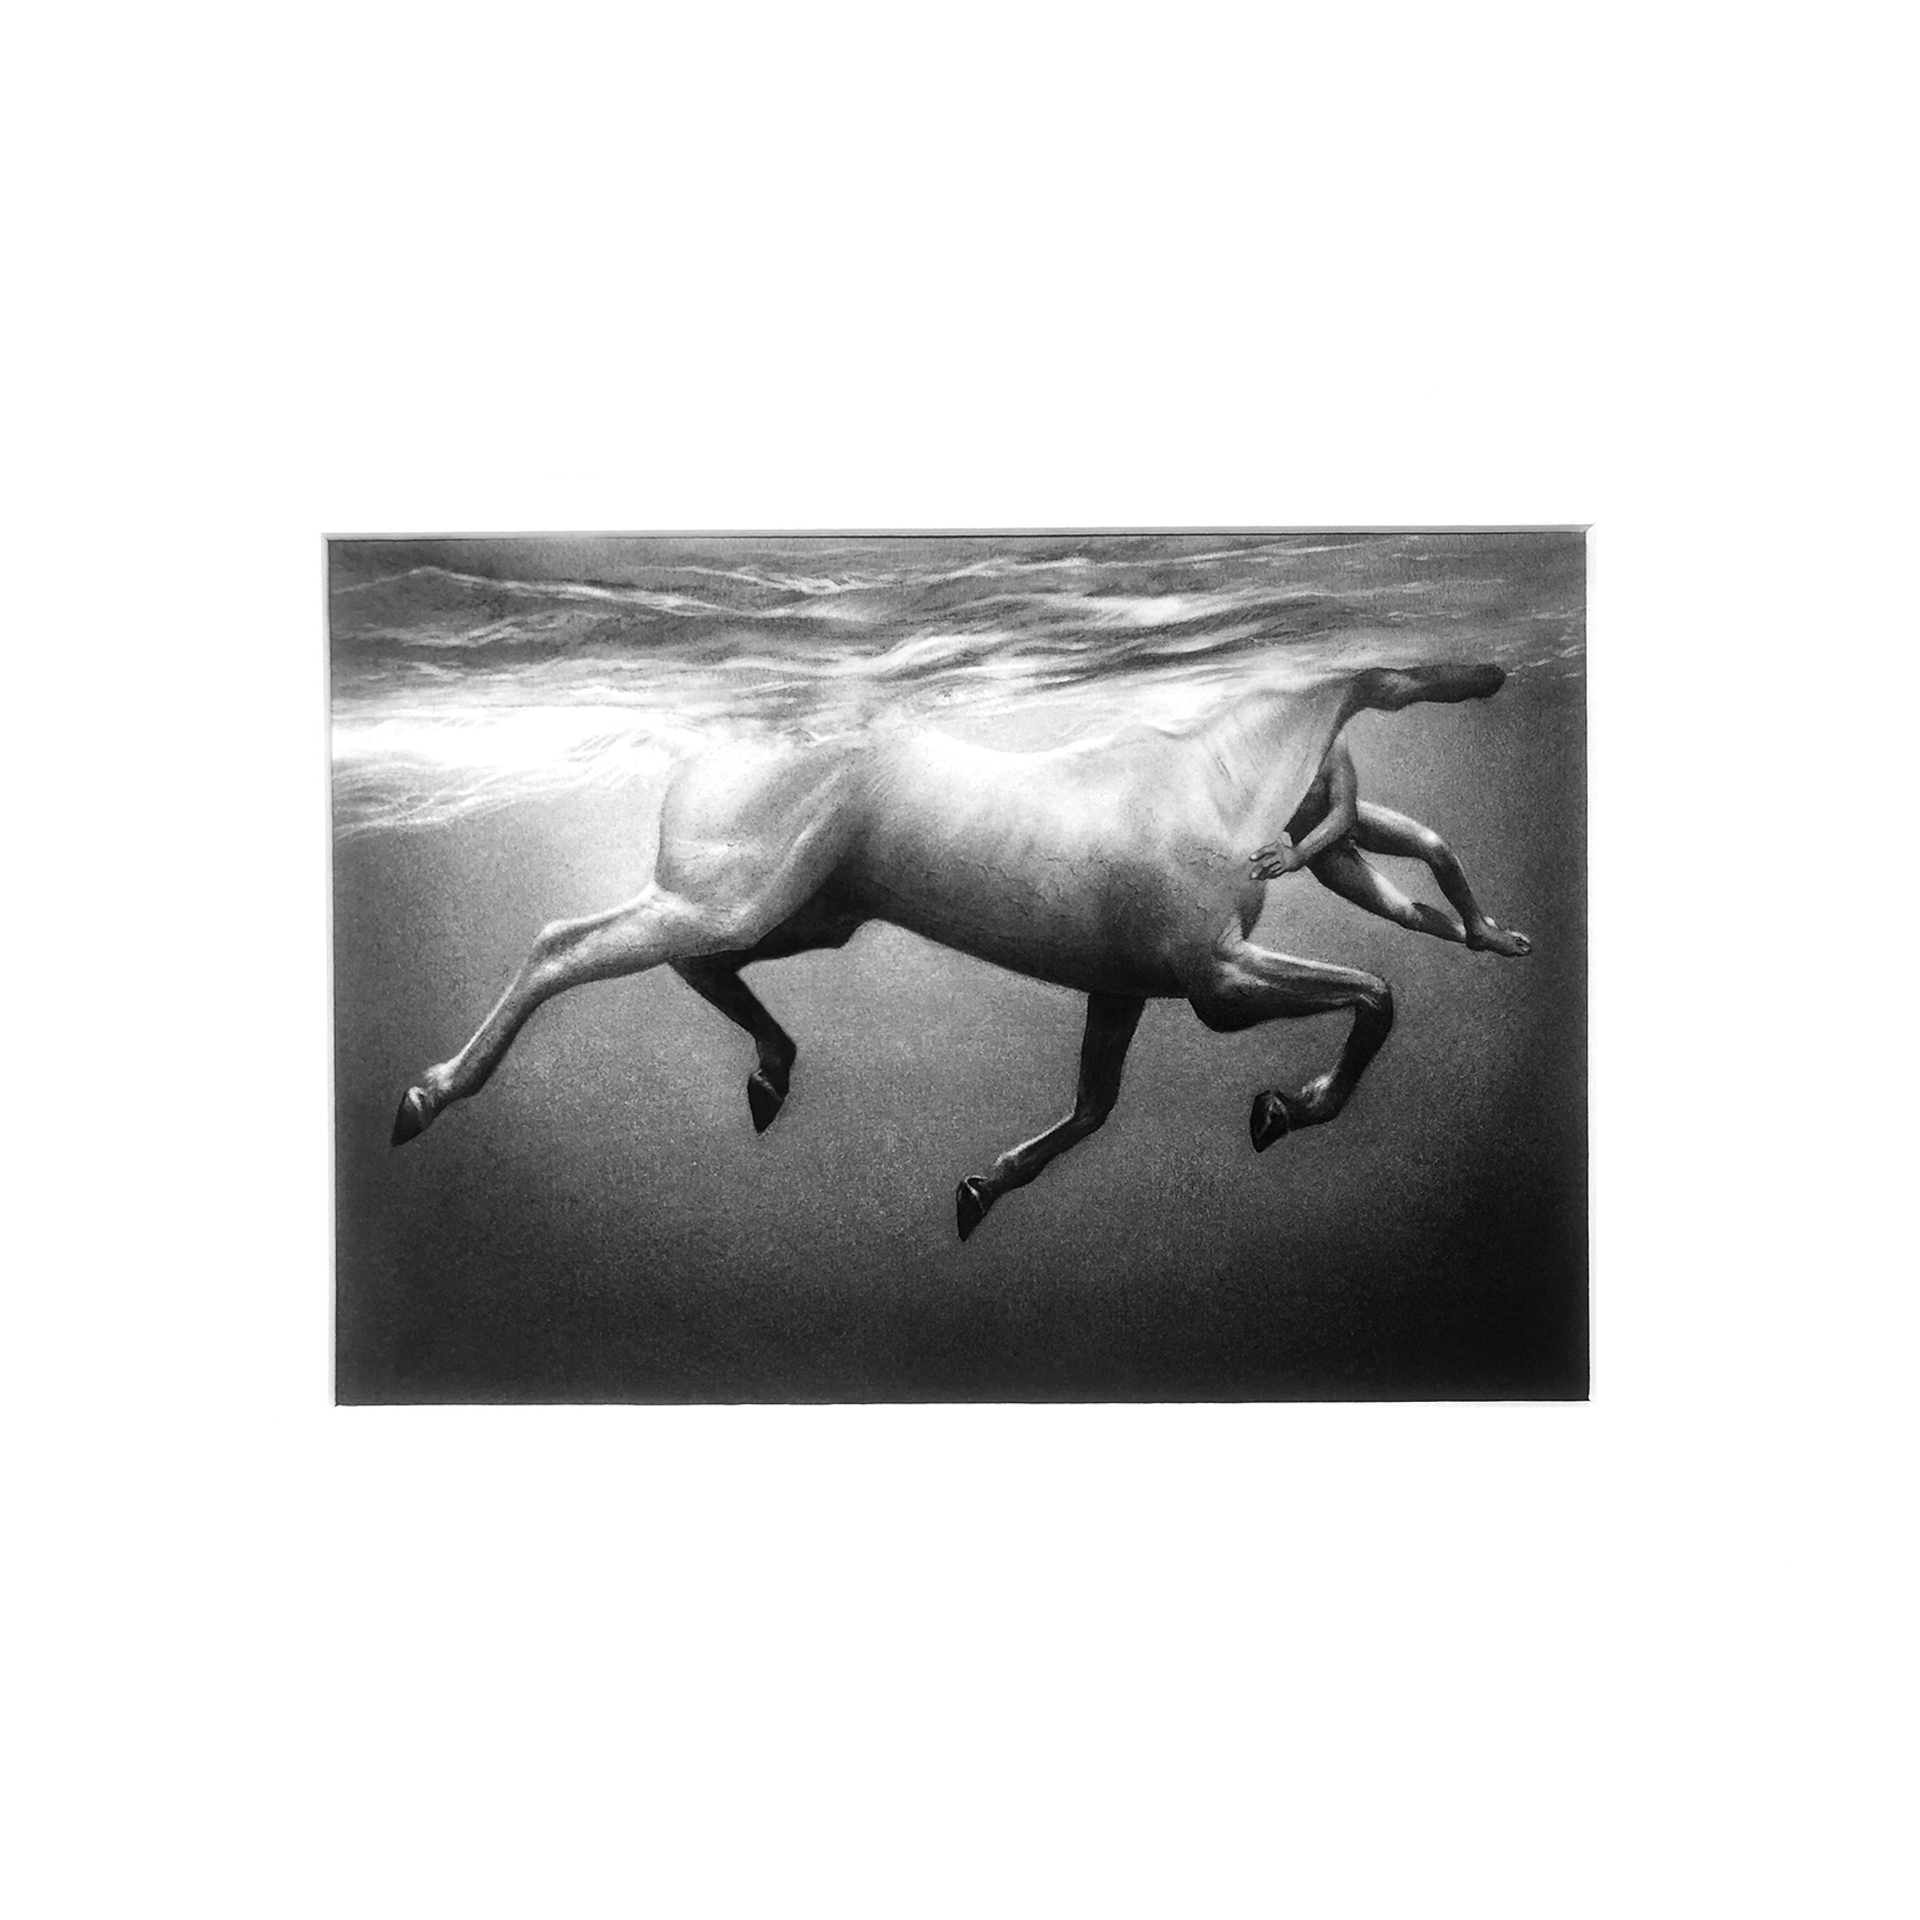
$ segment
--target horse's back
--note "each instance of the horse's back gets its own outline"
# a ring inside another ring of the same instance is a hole
[[[776,871],[804,854],[807,865],[823,875],[844,850],[857,825],[857,801],[865,755],[857,743],[812,741],[774,734],[746,734],[709,748],[677,768],[662,803],[655,884],[692,895],[708,891],[723,877]]]

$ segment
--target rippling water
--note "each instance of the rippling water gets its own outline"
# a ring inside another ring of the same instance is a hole
[[[342,833],[441,823],[561,788],[658,776],[676,757],[739,728],[776,728],[819,737],[909,719],[1008,743],[1049,744],[1143,719],[1182,725],[1250,684],[1431,660],[1498,661],[1512,671],[1578,672],[1584,649],[1582,543],[1579,534],[635,538],[336,542],[332,548],[331,611],[336,825]]]

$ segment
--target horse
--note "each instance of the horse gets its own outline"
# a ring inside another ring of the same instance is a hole
[[[798,1047],[740,976],[746,965],[844,945],[865,922],[879,919],[999,966],[1085,994],[1087,1013],[1072,1110],[956,1188],[956,1229],[964,1242],[998,1201],[1102,1126],[1117,1104],[1126,1053],[1148,998],[1183,998],[1214,1032],[1346,1010],[1353,1019],[1337,1062],[1297,1089],[1258,1092],[1248,1126],[1258,1152],[1293,1130],[1335,1120],[1391,1031],[1395,1011],[1389,983],[1372,973],[1273,951],[1251,941],[1267,888],[1247,850],[1275,839],[1306,795],[1333,741],[1358,712],[1490,698],[1505,680],[1497,665],[1332,670],[1306,685],[1257,684],[1216,715],[1182,728],[1142,726],[1041,751],[1005,751],[903,723],[828,741],[770,735],[697,754],[672,776],[661,807],[652,879],[633,899],[606,911],[545,926],[509,986],[459,1053],[424,1072],[402,1097],[390,1138],[396,1148],[422,1134],[450,1104],[480,1092],[533,1012],[564,990],[665,965],[753,1038],[758,1061],[746,1085],[752,1124],[763,1133],[786,1101]]]

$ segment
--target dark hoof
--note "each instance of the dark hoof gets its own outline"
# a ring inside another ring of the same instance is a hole
[[[764,1133],[781,1110],[786,1096],[786,1089],[775,1084],[764,1072],[756,1071],[747,1081],[747,1096],[756,1133]]]
[[[424,1132],[432,1116],[427,1108],[425,1099],[420,1089],[412,1088],[404,1095],[397,1111],[391,1135],[391,1146],[396,1147],[406,1144]]]
[[[959,1238],[964,1243],[986,1215],[995,1198],[978,1176],[969,1176],[960,1182],[956,1191],[956,1219]]]
[[[1263,1152],[1300,1122],[1290,1108],[1284,1096],[1275,1091],[1265,1091],[1256,1096],[1250,1115],[1250,1134],[1255,1151]]]

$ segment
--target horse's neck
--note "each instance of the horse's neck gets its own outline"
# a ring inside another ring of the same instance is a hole
[[[1243,696],[1199,732],[1195,742],[1204,754],[1205,774],[1221,813],[1241,826],[1280,830],[1299,805],[1347,716],[1347,689],[1336,685],[1301,691],[1257,690]]]

